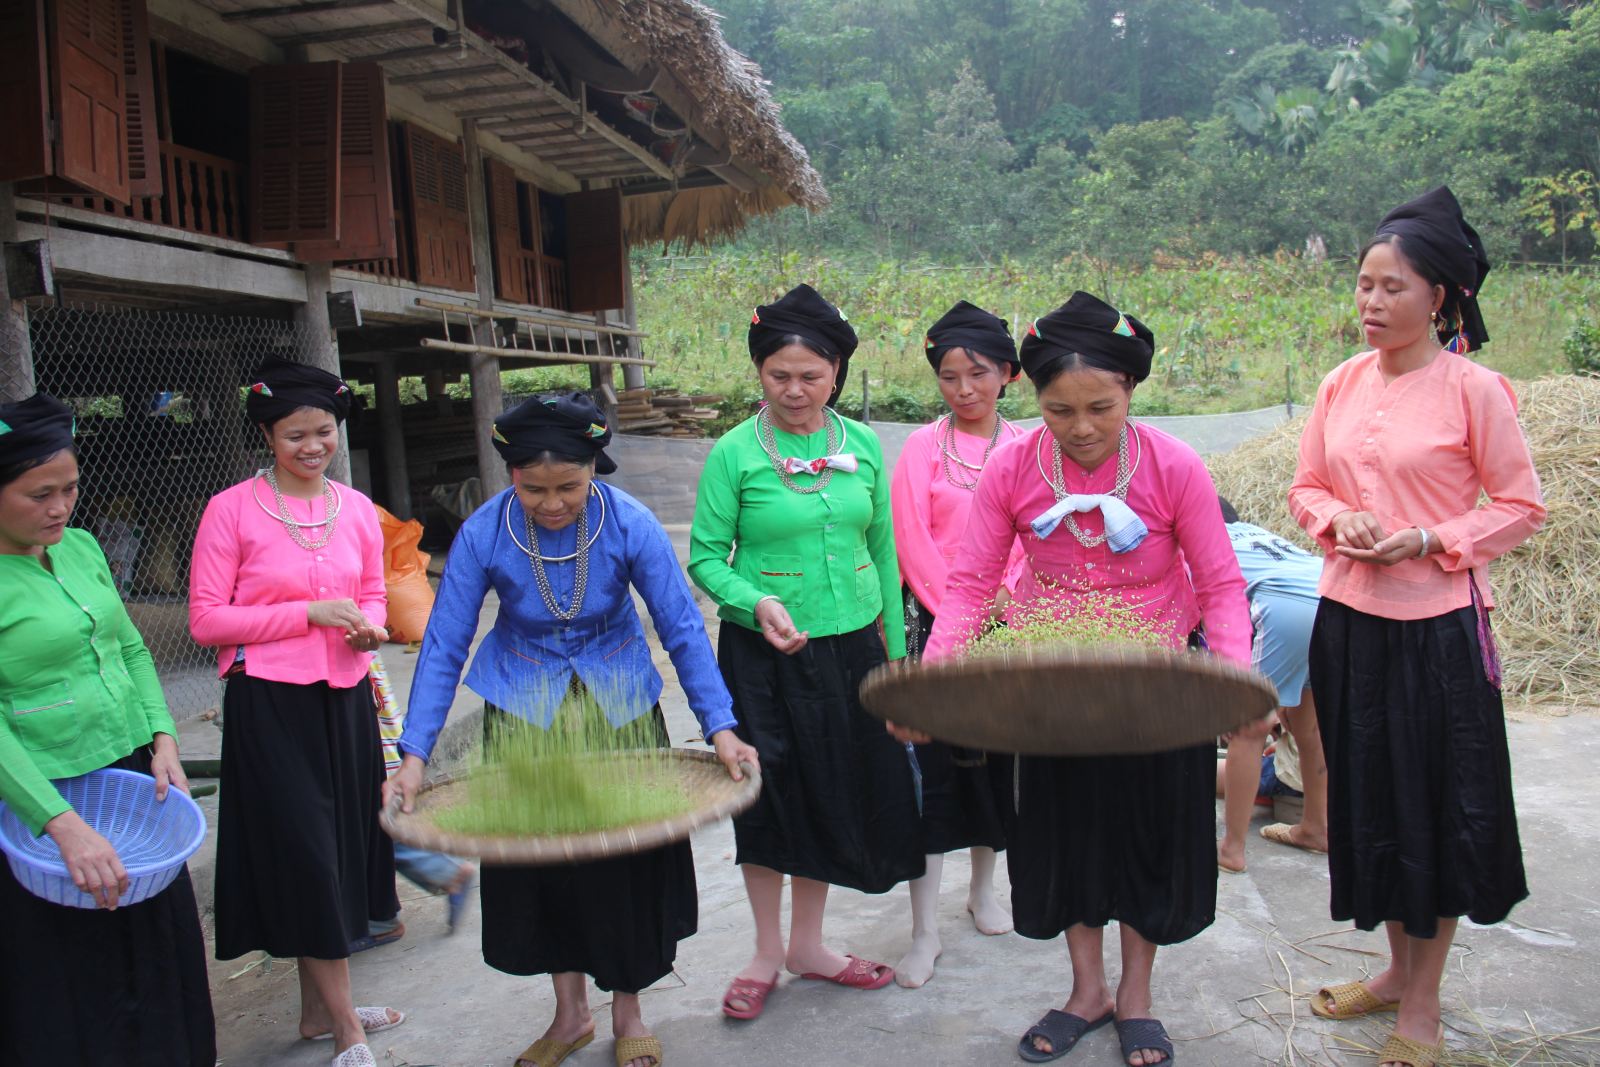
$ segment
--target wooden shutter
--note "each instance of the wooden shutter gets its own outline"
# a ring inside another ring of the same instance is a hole
[[[48,88],[43,0],[10,0],[0,5],[0,100],[7,102],[0,109],[0,182],[45,177],[53,172],[49,136]]]
[[[532,302],[522,267],[521,238],[517,204],[518,192],[515,174],[509,166],[495,159],[485,158],[485,173],[494,263],[496,296],[507,301],[525,304]]]
[[[338,241],[340,234],[340,181],[341,65],[338,61],[256,67],[250,74],[250,204],[251,240],[262,245],[298,241]]]
[[[124,204],[130,200],[128,173],[122,0],[53,0],[49,5],[52,108],[57,123],[54,166],[55,176]]]
[[[127,139],[127,167],[130,195],[135,198],[162,196],[163,186],[158,141],[157,107],[154,86],[153,59],[148,28],[146,0],[118,0],[121,18],[125,108]]]
[[[339,192],[340,206],[338,241],[295,243],[295,255],[307,262],[354,261],[395,258],[397,245],[391,175],[383,67],[375,63],[347,63],[342,71]]]
[[[417,282],[465,292],[475,288],[466,192],[466,166],[461,146],[407,123],[403,127],[412,204],[412,228]]]
[[[571,194],[565,198],[567,229],[567,265],[569,288],[569,311],[590,312],[619,308],[625,304],[624,283],[627,261],[622,224],[622,203],[620,190],[614,188]]]

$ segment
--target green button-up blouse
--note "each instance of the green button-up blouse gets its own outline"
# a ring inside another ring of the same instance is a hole
[[[882,618],[889,659],[905,656],[903,610],[890,504],[890,479],[876,434],[864,423],[842,418],[845,435],[841,450],[856,457],[856,471],[835,471],[821,492],[800,495],[783,484],[757,438],[754,417],[727,432],[712,449],[699,479],[688,569],[691,579],[719,604],[719,618],[755,630],[755,603],[766,594],[780,597],[798,629],[819,637],[851,632]],[[800,437],[775,429],[775,440],[781,456],[815,460],[826,452],[826,431]],[[800,487],[815,482],[813,474],[791,476]]]
[[[35,833],[69,807],[49,780],[75,776],[107,766],[151,741],[155,733],[176,734],[149,652],[123,605],[100,547],[87,531],[69,528],[58,545],[47,548],[51,568],[32,555],[0,555],[0,796]]]

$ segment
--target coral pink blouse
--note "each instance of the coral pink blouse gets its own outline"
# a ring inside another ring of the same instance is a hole
[[[1150,530],[1140,546],[1119,556],[1104,545],[1082,547],[1064,523],[1047,539],[1039,539],[1029,523],[1056,502],[1039,464],[1049,464],[1050,434],[1043,426],[995,450],[978,485],[963,545],[950,572],[944,599],[924,656],[928,662],[953,655],[977,634],[986,616],[1014,539],[1020,539],[1027,563],[1014,594],[1018,609],[1042,597],[1058,601],[1077,592],[1113,595],[1144,618],[1166,629],[1178,648],[1201,621],[1212,652],[1248,666],[1252,635],[1244,580],[1222,519],[1214,483],[1199,456],[1186,444],[1161,430],[1132,422],[1131,460],[1137,463],[1125,501]],[[1114,487],[1117,463],[1114,455],[1090,472],[1069,461],[1062,463],[1068,492],[1104,495]],[[1076,516],[1081,530],[1090,536],[1104,531],[1099,511]]]
[[[301,685],[324,681],[337,688],[350,688],[366,677],[371,654],[351,650],[341,629],[310,625],[307,606],[312,600],[353,599],[371,622],[381,626],[387,620],[381,531],[372,501],[354,489],[335,483],[342,505],[331,542],[325,547],[310,552],[293,542],[281,522],[261,509],[275,507],[272,491],[259,476],[224,490],[209,501],[196,534],[190,580],[189,614],[191,635],[198,644],[218,647],[219,674],[226,672],[243,646],[245,674],[258,678]],[[323,518],[323,501],[284,497],[290,510],[301,522]],[[306,530],[309,540],[319,539],[320,527]]]
[[[895,466],[891,484],[892,510],[896,549],[902,581],[931,615],[938,617],[949,571],[965,531],[975,492],[952,484],[946,476],[940,444],[946,424],[942,418],[911,433]],[[973,466],[982,465],[989,440],[957,431],[954,436],[956,454]],[[1011,591],[1020,577],[1026,563],[1020,545],[1013,546],[1003,584]],[[1023,430],[1005,422],[997,447],[1024,434]],[[949,461],[957,480],[977,481],[977,472],[958,467],[953,459]]]
[[[1471,575],[1487,604],[1493,604],[1485,565],[1526,540],[1542,526],[1546,513],[1530,452],[1516,418],[1516,398],[1506,378],[1456,353],[1443,351],[1425,367],[1385,382],[1375,350],[1349,358],[1324,379],[1300,441],[1298,467],[1287,498],[1294,517],[1327,552],[1319,593],[1362,612],[1396,620],[1428,619],[1471,604]],[[1346,510],[1374,512],[1388,534],[1421,525],[1438,538],[1440,549],[1429,556],[1385,566],[1348,559],[1336,553],[1331,520]],[[1480,493],[1490,498],[1479,507]]]

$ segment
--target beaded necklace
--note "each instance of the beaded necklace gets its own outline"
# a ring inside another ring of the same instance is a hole
[[[1130,466],[1130,426],[1125,420],[1119,435],[1117,454],[1118,458],[1114,485],[1109,495],[1125,501],[1133,475],[1139,466],[1137,461]],[[1070,494],[1065,484],[1062,449],[1059,441],[1047,431],[1040,439],[1041,446],[1046,435],[1051,439],[1052,461],[1050,470],[1046,470],[1041,456],[1037,456],[1039,468],[1058,502]],[[1107,534],[1088,535],[1078,526],[1075,514],[1069,513],[1065,518],[1065,525],[1082,547],[1091,548],[1104,544]],[[1142,460],[1142,442],[1138,459]]]
[[[770,416],[766,407],[762,407],[756,417],[756,433],[758,441],[783,485],[795,493],[805,495],[820,492],[828,485],[834,472],[833,468],[824,468],[808,486],[802,486],[796,483],[788,473],[784,457],[779,453]],[[825,455],[833,455],[840,451],[847,436],[847,430],[841,417],[831,407],[823,409],[826,434]],[[830,414],[834,422],[827,421]]]
[[[275,466],[257,470],[257,477],[265,480],[274,493],[276,512],[267,508],[259,496],[252,479],[252,496],[263,511],[281,523],[292,541],[305,550],[314,551],[324,548],[331,542],[339,515],[342,510],[342,496],[337,493],[329,479],[323,476],[324,519],[312,522],[301,522],[295,519],[289,508],[278,484]],[[324,527],[320,540],[315,541],[309,540],[301,530]]]
[[[959,454],[953,417],[947,414],[941,418],[945,429],[941,432],[936,426],[935,435],[941,453],[943,472],[948,483],[954,487],[975,492],[978,482],[977,475],[981,472],[997,445],[1003,428],[1010,425],[997,414],[994,430],[986,447],[981,461],[975,465],[966,462]],[[952,461],[964,469],[959,481],[951,465]]]

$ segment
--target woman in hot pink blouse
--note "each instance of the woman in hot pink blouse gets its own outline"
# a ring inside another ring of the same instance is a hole
[[[919,658],[938,615],[950,565],[957,553],[981,472],[995,449],[1023,432],[1000,416],[995,405],[1021,370],[1015,344],[1004,320],[964,300],[956,303],[927,332],[924,349],[950,412],[911,434],[895,466],[891,489],[896,551],[903,583],[908,657]],[[937,928],[937,907],[944,854],[970,848],[971,872],[966,908],[979,932],[995,936],[1012,930],[1012,919],[995,897],[993,882],[997,851],[1004,848],[1002,793],[1008,806],[1012,779],[1012,758],[932,742],[914,747],[921,778],[922,816],[927,867],[923,876],[910,882],[913,942],[894,970],[897,983],[914,989],[929,981],[942,948]],[[1006,584],[1014,584],[1022,562],[1020,548],[1013,549]]]
[[[364,1035],[400,1024],[405,1016],[388,1008],[354,1008],[348,969],[348,945],[366,932],[369,919],[391,919],[397,911],[392,845],[376,824],[385,769],[370,685],[365,684],[371,654],[386,639],[382,541],[374,506],[361,493],[328,480],[324,473],[338,446],[338,425],[350,411],[350,387],[326,371],[273,359],[259,367],[247,398],[247,415],[261,429],[273,453],[274,465],[212,498],[197,532],[191,573],[190,628],[196,642],[217,647],[226,689],[215,904],[217,957],[228,960],[255,949],[300,960],[302,1037],[334,1039],[337,1067],[375,1065]]]
[[[1013,543],[1019,537],[1028,563],[1014,590],[1013,609],[1070,612],[1082,601],[1116,600],[1165,633],[1173,646],[1205,644],[1214,653],[1248,666],[1252,634],[1243,582],[1209,475],[1196,452],[1169,434],[1128,420],[1131,392],[1149,374],[1154,338],[1143,324],[1081,291],[1065,305],[1029,326],[1019,356],[1037,391],[1044,426],[996,450],[985,467],[925,656],[930,661],[957,654],[981,630],[989,614]],[[1157,946],[1185,941],[1210,925],[1215,911],[1214,748],[1202,745],[1150,756],[1019,759],[1017,805],[1007,838],[1015,929],[1028,938],[1051,939],[1065,931],[1074,978],[1064,1009],[1049,1011],[1018,1043],[1020,1058],[1038,1063],[1066,1054],[1087,1031],[1115,1020],[1123,1055],[1135,1067],[1171,1060],[1174,1046],[1152,1014],[1151,977]],[[1102,953],[1103,927],[1113,919],[1120,923],[1122,969],[1115,998],[1108,987]]]
[[[1439,986],[1459,915],[1481,924],[1499,922],[1527,893],[1514,807],[1497,658],[1489,625],[1488,564],[1537,532],[1545,516],[1537,475],[1516,418],[1516,399],[1506,379],[1466,358],[1464,353],[1488,340],[1475,297],[1490,266],[1451,191],[1440,187],[1386,215],[1360,259],[1355,302],[1370,350],[1349,359],[1324,379],[1303,435],[1289,507],[1327,553],[1309,663],[1328,768],[1332,916],[1370,930],[1384,922],[1391,949],[1391,966],[1372,980],[1326,987],[1311,1002],[1322,1017],[1347,1018],[1399,1007],[1395,1033],[1378,1057],[1382,1064],[1427,1067],[1442,1057]]]

